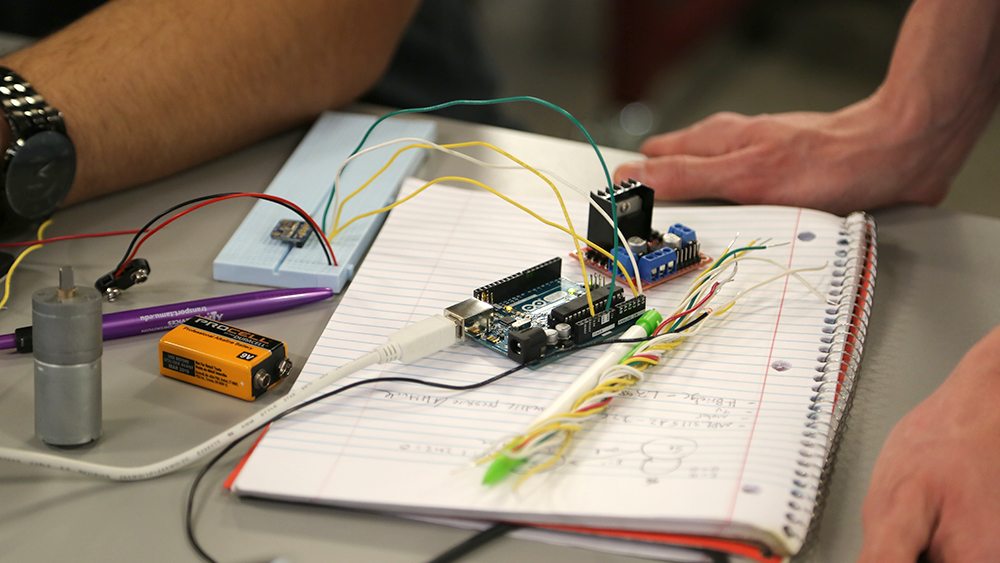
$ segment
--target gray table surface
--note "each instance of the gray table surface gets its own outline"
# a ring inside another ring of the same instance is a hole
[[[944,379],[965,351],[1000,320],[1000,303],[992,289],[1000,275],[1000,221],[914,206],[879,211],[879,269],[875,303],[860,384],[831,484],[830,495],[815,546],[797,560],[830,562],[853,561],[861,546],[860,509],[879,448],[893,425]],[[0,561],[74,561],[79,562],[198,561],[185,539],[182,517],[186,493],[195,473],[191,469],[151,481],[121,484],[0,461]],[[419,562],[464,539],[469,532],[378,515],[233,497],[219,486],[237,458],[235,453],[209,474],[197,498],[196,528],[205,548],[223,561],[262,562],[283,555],[293,562],[328,561]],[[104,435],[95,445],[62,452],[66,456],[119,465],[138,465],[156,461],[196,444],[256,411],[284,390],[282,386],[257,403],[246,403],[178,383],[157,374],[156,335],[106,342],[104,353]],[[231,155],[167,179],[57,212],[48,235],[136,228],[170,204],[208,193],[264,190],[305,131],[298,130],[257,144]],[[106,312],[248,291],[258,288],[212,281],[211,262],[250,207],[249,200],[216,204],[153,237],[142,252],[153,263],[151,280],[105,308]],[[12,299],[0,316],[0,334],[30,323],[30,295],[36,288],[55,284],[58,266],[73,265],[80,280],[92,280],[107,272],[122,255],[128,240],[120,237],[52,244],[32,254],[13,279]],[[579,143],[441,120],[439,141],[487,140],[561,172],[580,185],[596,187],[604,183],[589,148]],[[0,353],[0,445],[35,450],[47,449],[33,437],[32,356]],[[336,304],[336,299],[295,310],[241,321],[240,326],[285,340],[294,363],[301,367]],[[637,559],[505,538],[470,556],[467,561],[596,561],[623,562]],[[419,172],[426,179],[447,173],[468,174],[514,193],[526,191],[501,172],[488,172],[434,155]],[[631,157],[625,152],[607,151],[609,165]]]

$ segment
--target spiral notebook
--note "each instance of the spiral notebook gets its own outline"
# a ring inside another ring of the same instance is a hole
[[[756,253],[791,268],[820,267],[800,275],[830,300],[824,303],[796,278],[783,278],[744,295],[724,319],[686,341],[634,391],[615,400],[606,416],[579,433],[558,465],[513,489],[512,482],[489,488],[480,485],[483,469],[471,463],[497,441],[519,432],[601,352],[585,350],[537,370],[524,370],[486,387],[461,394],[408,384],[379,384],[332,397],[271,426],[231,485],[239,494],[415,515],[534,523],[576,532],[620,536],[643,542],[668,542],[734,552],[759,561],[776,561],[797,553],[815,526],[861,357],[876,272],[874,222],[861,212],[845,218],[802,208],[758,207],[656,207],[654,229],[680,222],[696,230],[704,254],[717,258],[733,240],[769,239],[781,245]],[[298,379],[302,384],[380,344],[388,333],[470,297],[472,289],[572,250],[571,239],[489,194],[437,185],[392,212]],[[460,384],[483,380],[513,366],[511,361],[474,343],[462,343],[410,365],[390,364],[367,369],[342,382],[381,376],[406,376]],[[673,311],[692,279],[687,276],[647,292],[648,306]],[[745,261],[727,291],[750,287],[780,271],[771,263]],[[521,201],[553,222],[565,223],[553,197]],[[576,229],[585,230],[587,209],[579,202],[569,209]],[[579,264],[566,258],[563,276],[581,280]]]

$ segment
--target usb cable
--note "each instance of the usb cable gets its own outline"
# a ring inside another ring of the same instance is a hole
[[[68,471],[116,481],[136,481],[150,479],[168,474],[187,466],[242,437],[335,382],[370,366],[392,362],[410,363],[458,342],[462,327],[441,315],[434,315],[400,329],[388,337],[387,341],[370,352],[327,373],[288,394],[220,434],[182,453],[160,462],[136,467],[119,467],[86,462],[46,453],[4,448],[0,448],[0,460],[15,462]]]

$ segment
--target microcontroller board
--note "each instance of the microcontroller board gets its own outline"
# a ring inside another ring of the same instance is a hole
[[[561,277],[562,259],[557,257],[548,261],[475,290],[472,298],[446,309],[446,314],[462,326],[462,337],[478,343],[523,365],[543,360],[556,352],[605,338],[630,326],[645,310],[645,296],[625,299],[624,290],[619,286],[612,292],[609,285],[592,285],[590,289],[595,315],[590,314],[585,285]]]

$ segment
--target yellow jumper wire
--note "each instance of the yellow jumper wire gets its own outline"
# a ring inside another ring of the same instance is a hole
[[[11,281],[14,271],[25,257],[32,252],[42,247],[42,244],[35,244],[27,248],[19,254],[8,269],[4,285],[4,294],[2,299],[0,299],[0,310],[6,304],[10,296]],[[37,230],[37,239],[42,240],[45,229],[52,223],[51,219],[42,223]]]
[[[570,229],[547,220],[506,196],[480,182],[468,178],[453,176],[439,178],[426,184],[408,196],[388,206],[356,216],[342,226],[339,223],[344,205],[385,171],[402,152],[415,148],[433,149],[433,146],[424,144],[412,144],[398,150],[388,162],[368,180],[341,201],[335,214],[334,226],[327,240],[331,241],[354,221],[389,210],[407,201],[431,185],[444,181],[456,181],[468,183],[481,187],[522,210],[545,224],[556,228],[570,235],[573,239],[583,278],[587,277],[583,256],[579,245],[581,241],[611,260],[617,263],[633,294],[638,296],[638,291],[632,279],[627,274],[623,264],[608,252],[576,233],[564,201],[558,189],[550,179],[527,164],[499,148],[484,142],[467,142],[445,145],[441,145],[445,148],[460,148],[470,146],[481,146],[496,151],[536,175],[550,186],[557,198]],[[589,285],[585,284],[585,290],[591,315],[595,314],[592,297]]]

